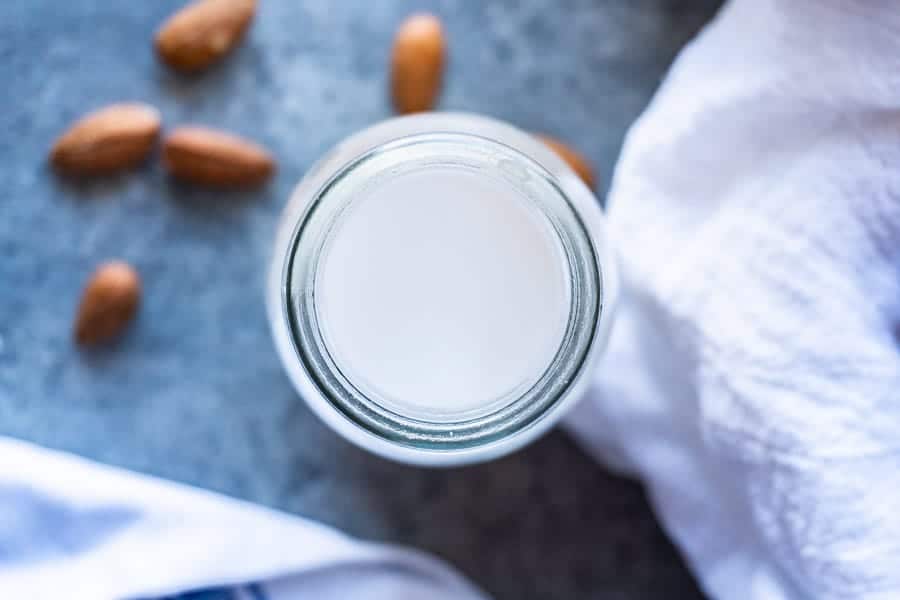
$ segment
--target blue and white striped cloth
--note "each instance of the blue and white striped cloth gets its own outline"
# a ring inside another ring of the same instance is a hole
[[[194,600],[272,600],[364,598],[374,600],[434,599],[479,600],[486,597],[444,563],[413,550],[358,541],[322,525],[208,492],[123,471],[20,441],[0,438],[0,598],[90,600],[178,598]]]

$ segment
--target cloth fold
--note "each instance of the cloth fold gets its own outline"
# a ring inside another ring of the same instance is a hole
[[[247,589],[244,597],[274,600],[349,598],[412,600],[423,598],[463,600],[480,600],[486,597],[447,565],[422,553],[398,547],[357,541],[326,526],[198,489],[123,471],[20,441],[0,438],[0,598],[99,600],[158,597],[212,587]]]

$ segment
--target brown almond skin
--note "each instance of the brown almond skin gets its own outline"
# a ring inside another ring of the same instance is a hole
[[[76,342],[81,345],[90,346],[109,340],[122,332],[135,315],[140,300],[141,286],[138,274],[130,265],[121,261],[112,261],[100,265],[90,278],[83,292],[76,319],[74,333]]]
[[[446,43],[442,25],[438,18],[429,14],[419,14],[408,17],[401,25],[396,33],[391,56],[391,86],[393,102],[397,112],[403,114],[430,110],[435,104],[440,91],[445,62]]]
[[[174,130],[166,137],[163,147],[163,162],[170,173],[177,178],[200,184],[223,187],[256,185],[267,179],[275,169],[275,162],[267,150],[254,143],[234,135],[202,127],[192,126],[184,126]]]
[[[197,71],[207,68],[223,57],[239,43],[252,21],[256,10],[256,0],[197,0],[173,15],[156,32],[155,45],[159,57],[170,66],[181,71]]]
[[[584,157],[570,147],[559,140],[546,135],[538,134],[537,137],[558,154],[581,179],[586,183],[589,188],[594,189],[596,184],[596,177],[593,169]]]
[[[95,175],[113,172],[134,166],[144,160],[153,148],[160,132],[161,120],[159,112],[149,105],[138,103],[121,103],[108,106],[90,113],[76,122],[54,142],[50,152],[50,161],[59,171],[72,175]]]

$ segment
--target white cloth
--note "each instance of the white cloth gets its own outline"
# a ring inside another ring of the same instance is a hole
[[[900,599],[900,85],[900,11],[897,3],[860,0],[735,0],[683,52],[647,111],[629,133],[610,193],[609,220],[621,253],[625,298],[591,396],[567,421],[586,447],[645,481],[656,512],[711,597],[730,599]]]
[[[419,552],[386,545],[359,542],[322,525],[208,492],[123,471],[19,441],[0,438],[0,598],[12,600],[109,600],[158,597],[176,593],[210,588],[235,587],[221,598],[257,600],[340,600],[356,598],[371,600],[483,600],[485,596],[446,565]]]
[[[626,290],[608,351],[589,396],[567,421],[585,447],[599,458],[644,480],[659,516],[710,596],[729,600],[900,599],[900,21],[894,3],[871,0],[736,0],[683,52],[651,106],[630,133],[611,189],[610,228],[620,247]],[[359,542],[312,523],[203,492],[117,471],[17,442],[0,440],[0,598],[104,599],[153,596],[203,587],[262,582],[239,592],[248,598],[476,599],[484,597],[445,566],[416,552]]]

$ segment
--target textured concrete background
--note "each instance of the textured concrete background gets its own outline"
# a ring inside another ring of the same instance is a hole
[[[446,19],[451,59],[441,108],[482,112],[567,139],[593,160],[606,187],[625,129],[644,107],[676,52],[715,10],[716,1],[617,0],[400,1],[264,0],[246,44],[228,61],[199,78],[179,78],[156,64],[149,42],[154,29],[181,1],[115,2],[96,0],[4,0],[0,5],[0,253],[0,432],[118,465],[201,486],[331,523],[359,536],[413,544],[447,558],[499,599],[560,598],[697,598],[700,593],[652,517],[638,485],[612,477],[583,456],[566,436],[556,432],[524,451],[492,464],[448,471],[427,471],[390,464],[353,449],[319,424],[290,387],[272,350],[263,309],[263,279],[275,222],[290,189],[318,156],[346,134],[389,116],[384,69],[392,33],[403,16],[415,9],[431,9]],[[88,183],[59,180],[47,168],[44,155],[53,138],[85,110],[122,99],[143,99],[161,108],[166,124],[197,122],[234,130],[268,145],[280,159],[281,170],[268,187],[252,193],[222,193],[188,188],[169,181],[154,160],[132,173]],[[146,294],[137,322],[116,345],[92,353],[77,352],[71,342],[71,319],[84,279],[98,261],[112,257],[128,259],[142,272]]]

